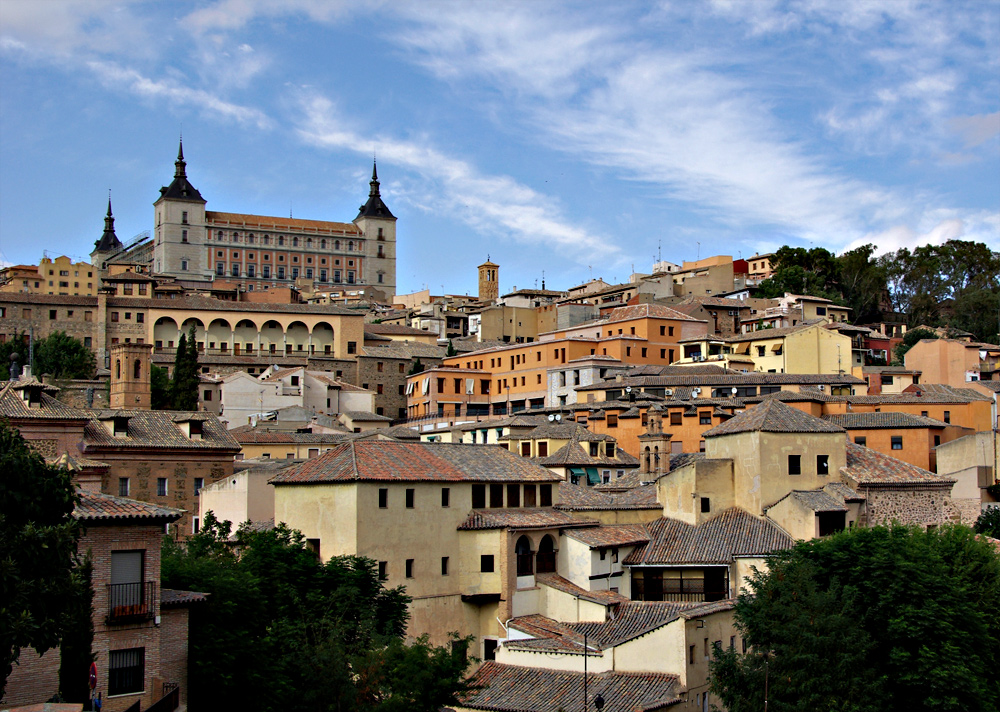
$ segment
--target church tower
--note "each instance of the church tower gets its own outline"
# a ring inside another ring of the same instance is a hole
[[[396,295],[396,218],[384,203],[380,195],[380,184],[377,173],[377,166],[373,161],[373,171],[370,183],[370,191],[368,201],[360,207],[358,216],[352,222],[363,232],[365,261],[363,266],[361,282],[383,292],[389,301]]]
[[[154,202],[155,214],[154,253],[152,269],[156,273],[172,276],[179,279],[204,281],[212,279],[212,275],[207,262],[205,201],[186,176],[186,164],[181,140],[175,165],[175,175],[170,185],[160,189],[160,197]]]
[[[146,410],[151,409],[151,360],[152,344],[124,343],[110,346],[110,400],[109,405],[111,409]]]
[[[491,261],[488,256],[487,261],[478,267],[479,273],[479,300],[484,303],[493,303],[498,299],[499,295],[498,270],[499,266]]]
[[[123,245],[115,233],[113,216],[110,196],[109,196],[107,212],[105,219],[105,227],[101,238],[95,242],[95,247],[90,256],[91,264],[101,277],[106,276],[106,269],[105,260],[122,250]]]

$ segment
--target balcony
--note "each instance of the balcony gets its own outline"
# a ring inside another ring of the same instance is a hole
[[[155,610],[156,581],[143,582],[116,584],[108,584],[108,609],[107,624],[112,625],[149,620],[153,618]]]

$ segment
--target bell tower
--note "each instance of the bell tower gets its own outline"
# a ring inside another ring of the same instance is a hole
[[[110,349],[111,372],[110,377],[110,400],[109,405],[111,409],[144,410],[151,410],[151,360],[152,344],[125,343],[112,345]]]
[[[490,262],[489,255],[487,261],[478,266],[479,274],[479,301],[486,303],[493,303],[499,298],[499,291],[498,274],[499,266],[491,261]]]

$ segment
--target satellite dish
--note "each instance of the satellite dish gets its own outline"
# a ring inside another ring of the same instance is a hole
[[[555,413],[554,418],[556,421],[561,421],[561,414],[556,414]]]
[[[627,393],[631,393],[632,391],[632,387],[630,386],[626,386],[625,388],[625,392]]]
[[[552,414],[551,413],[548,417],[548,421],[551,422],[553,422],[554,421],[556,416],[555,416]]]
[[[733,396],[736,396],[738,392],[738,390],[736,387],[732,387],[731,392]]]

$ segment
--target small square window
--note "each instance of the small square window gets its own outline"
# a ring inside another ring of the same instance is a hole
[[[700,498],[701,512],[704,513],[708,513],[711,511],[710,504],[710,498],[706,497]]]
[[[856,436],[855,439],[855,443],[860,446],[865,447],[866,445],[866,436]]]
[[[493,555],[481,555],[481,572],[485,573],[494,572],[495,568]]]
[[[388,488],[379,488],[378,493],[378,506],[383,509],[387,508],[388,504]]]
[[[801,475],[801,455],[788,455],[788,475]]]
[[[903,450],[902,436],[891,436],[891,450]]]
[[[408,510],[414,508],[415,490],[411,488],[407,488],[405,491],[405,506]]]
[[[817,475],[829,475],[829,455],[817,455]]]

